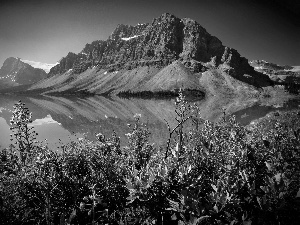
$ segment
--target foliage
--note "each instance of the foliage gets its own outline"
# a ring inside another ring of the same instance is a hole
[[[100,133],[96,135],[97,141],[79,140],[63,146],[61,152],[53,151],[46,146],[39,145],[32,140],[32,132],[24,136],[22,132],[16,132],[16,137],[19,148],[13,148],[2,151],[0,166],[1,195],[0,204],[0,223],[5,224],[64,224],[68,221],[72,224],[295,224],[299,221],[300,153],[300,132],[299,115],[295,113],[289,116],[288,122],[282,117],[275,117],[248,127],[243,127],[236,122],[234,117],[224,117],[217,123],[200,120],[198,106],[188,104],[181,91],[176,101],[177,126],[169,129],[170,137],[165,147],[156,148],[148,142],[151,131],[140,121],[140,115],[136,115],[134,124],[128,125],[131,131],[127,134],[128,142],[127,147],[121,147],[119,138],[114,132],[109,139]],[[30,120],[30,113],[24,109],[24,105],[18,102],[12,127],[16,130],[25,130]],[[21,146],[30,147],[30,157],[25,161],[20,159],[20,152],[27,151]]]
[[[31,117],[32,117],[32,113],[25,106],[25,104],[20,101],[16,104],[15,103],[13,114],[11,119],[10,122],[11,127],[10,128],[13,134],[11,134],[12,139],[11,137],[12,142],[15,138],[15,143],[14,143],[17,147],[20,157],[21,162],[24,164],[31,152],[33,148],[33,144],[36,138],[37,133],[33,130],[33,127],[29,127],[28,124],[32,122]]]

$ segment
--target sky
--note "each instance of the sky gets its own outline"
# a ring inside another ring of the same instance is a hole
[[[296,0],[184,0],[80,0],[1,0],[0,5],[0,67],[7,57],[19,57],[26,60],[48,63],[55,63],[70,52],[79,53],[87,43],[97,40],[106,40],[118,24],[124,24],[135,25],[139,23],[151,22],[155,18],[166,12],[170,13],[180,18],[188,17],[197,21],[211,34],[219,38],[224,45],[236,49],[240,54],[248,59],[262,59],[282,65],[300,65],[300,18],[300,6]]]

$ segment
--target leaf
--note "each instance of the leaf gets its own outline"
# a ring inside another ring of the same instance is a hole
[[[281,199],[282,199],[285,193],[284,192],[280,192],[278,197]]]
[[[166,168],[162,168],[160,173],[163,178],[167,173],[168,170],[166,166],[164,167]]]
[[[234,225],[236,221],[234,220],[230,222],[230,225]]]
[[[226,200],[230,202],[230,201],[232,197],[230,196],[229,192],[226,192]]]
[[[273,165],[271,163],[265,162],[266,166],[267,167],[269,171],[272,171]]]
[[[202,216],[196,220],[194,224],[199,224],[204,220],[208,218],[210,218],[210,216],[206,215],[207,216]]]
[[[216,193],[217,191],[217,187],[216,186],[212,184],[211,186]]]
[[[207,147],[203,144],[202,146],[203,152],[204,153],[207,155],[209,155],[209,152]]]
[[[177,220],[177,217],[175,213],[173,213],[171,217],[171,220]]]
[[[152,172],[150,176],[149,175],[148,183],[150,184],[154,181],[155,177],[155,176]]]
[[[227,217],[231,217],[231,214],[230,213],[225,211],[225,213]]]
[[[257,198],[257,201],[261,209],[262,209],[261,200],[258,196]],[[251,223],[250,222],[250,224],[251,224]]]
[[[167,198],[168,202],[169,202],[170,208],[165,209],[168,210],[172,210],[178,212],[182,211],[180,210],[180,206],[179,203],[174,201]]]
[[[172,148],[171,151],[173,156],[176,157],[176,153],[178,152],[179,147],[179,143],[177,143],[175,148]]]
[[[219,211],[217,205],[216,204],[213,208],[218,214]]]
[[[192,165],[190,165],[187,170],[189,174],[190,170],[191,172]]]
[[[179,220],[178,223],[178,225],[185,225],[185,223],[181,220]],[[183,216],[183,215],[182,214],[182,216]]]

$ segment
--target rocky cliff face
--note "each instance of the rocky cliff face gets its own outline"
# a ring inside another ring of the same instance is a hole
[[[165,13],[148,24],[140,24],[133,26],[119,24],[107,41],[95,41],[90,44],[87,44],[79,54],[70,53],[59,62],[61,63],[51,69],[49,75],[61,74],[71,69],[75,75],[83,72],[92,67],[97,66],[98,69],[104,69],[110,72],[123,69],[128,70],[144,66],[152,66],[162,68],[177,60],[181,61],[183,65],[190,69],[193,73],[204,71],[211,67],[219,67],[226,71],[237,79],[248,82],[257,86],[261,81],[253,82],[254,79],[261,79],[267,83],[269,78],[264,75],[252,77],[255,72],[246,59],[239,54],[235,49],[223,46],[221,41],[207,32],[200,24],[193,20],[188,18],[180,19],[170,14]],[[244,74],[247,74],[252,79],[245,79]]]
[[[22,62],[20,58],[15,58],[11,57],[7,59],[6,59],[3,65],[0,70],[0,88],[6,88],[14,86],[25,85],[32,84],[43,79],[47,76],[46,72],[43,70],[38,68],[34,68],[30,65],[26,63]]]
[[[70,69],[72,69],[74,64],[76,60],[80,58],[80,56],[74,53],[70,52],[69,52],[67,56],[62,58],[57,65],[51,68],[48,74],[48,76],[50,76],[56,74],[61,74],[69,70]]]
[[[118,40],[119,39],[137,36],[141,35],[142,33],[149,24],[147,23],[145,24],[139,24],[135,26],[120,24],[119,24],[113,32],[110,37],[110,39],[114,40]]]

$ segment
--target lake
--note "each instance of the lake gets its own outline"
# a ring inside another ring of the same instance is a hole
[[[95,134],[100,132],[109,137],[114,130],[121,139],[121,144],[126,144],[126,138],[125,134],[129,132],[128,124],[134,123],[134,114],[141,114],[141,121],[147,125],[151,132],[150,142],[156,143],[160,145],[165,145],[168,135],[168,131],[167,122],[171,128],[176,127],[175,112],[175,99],[123,99],[116,97],[107,98],[102,96],[84,97],[32,96],[22,96],[2,95],[0,99],[0,148],[8,147],[11,143],[10,138],[9,122],[12,114],[14,104],[21,100],[32,113],[32,117],[33,123],[29,126],[33,126],[38,135],[37,139],[48,143],[51,148],[56,148],[73,140],[84,137],[91,140],[95,140]],[[254,99],[217,99],[201,99],[192,102],[199,106],[201,117],[215,122],[222,114],[223,109],[226,109],[227,114],[234,114],[238,122],[245,126],[255,119],[263,117],[270,112],[279,110],[283,111],[300,108],[300,100],[291,100],[287,102],[278,104],[263,104]]]

